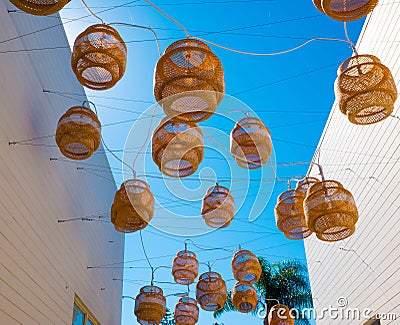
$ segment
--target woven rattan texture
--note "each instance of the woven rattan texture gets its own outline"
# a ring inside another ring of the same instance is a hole
[[[10,0],[16,7],[25,12],[34,15],[41,16],[45,16],[53,14],[61,10],[64,6],[70,2],[70,0]]]
[[[331,18],[336,20],[345,22],[357,20],[362,18],[372,11],[376,6],[378,4],[378,0],[312,0],[317,9]]]
[[[229,189],[225,187],[217,185],[208,189],[208,190],[202,201],[202,208],[201,213],[203,218],[208,226],[214,228],[224,228],[229,226],[235,214],[234,200],[230,193]]]
[[[196,254],[190,251],[185,250],[183,251],[179,251],[173,261],[172,272],[173,277],[175,282],[179,284],[186,285],[192,284],[196,278],[198,274],[199,263],[196,258]]]
[[[294,325],[294,319],[291,314],[289,308],[285,305],[281,304],[277,304],[272,307],[269,313],[268,317],[269,325]]]
[[[76,38],[74,45],[71,62],[72,68],[79,82],[83,85],[91,89],[98,90],[106,90],[112,87],[122,78],[126,68],[127,50],[126,45],[116,30],[109,26],[101,24],[97,24],[89,27]]]
[[[227,292],[226,285],[219,273],[213,272],[206,272],[201,275],[198,282],[196,286],[196,298],[202,309],[206,311],[217,311],[223,308],[227,299]]]
[[[300,192],[306,195],[309,188],[320,180],[314,177],[304,177],[304,178],[298,181],[295,188],[297,192]]]
[[[140,293],[136,296],[134,312],[136,316],[139,323],[143,325],[148,325],[159,324],[164,317],[166,313],[166,300],[163,294],[162,289],[156,286],[145,286],[140,289]]]
[[[258,298],[257,293],[255,289],[251,284],[243,282],[237,282],[233,288],[231,293],[232,297],[232,302],[236,309],[240,312],[244,313],[248,313],[252,311],[256,308],[258,302]]]
[[[258,259],[256,255],[247,250],[241,250],[236,252],[232,260],[231,264],[233,275],[236,280],[240,282],[245,282],[251,284],[255,284],[259,279],[261,275],[262,270]]]
[[[101,134],[101,125],[95,113],[87,107],[80,106],[76,106],[71,108],[62,116],[58,122],[55,138],[57,144],[62,154],[68,158],[75,160],[81,160],[89,158],[98,148],[100,144]]]
[[[199,309],[197,305],[197,301],[194,299],[187,297],[182,297],[179,301],[175,307],[174,320],[175,318],[176,325],[193,325],[197,323],[198,322],[199,314]]]

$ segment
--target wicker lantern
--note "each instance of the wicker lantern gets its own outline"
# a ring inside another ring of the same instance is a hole
[[[232,291],[232,302],[236,309],[240,312],[244,313],[248,313],[252,311],[256,308],[258,302],[258,298],[257,293],[255,289],[251,284],[244,282],[237,282],[234,287]]]
[[[160,324],[166,313],[166,299],[163,295],[162,289],[156,286],[146,286],[141,288],[139,293],[136,298],[134,312],[137,318],[138,323],[145,325],[149,325]]]
[[[61,10],[64,6],[70,2],[70,0],[10,0],[16,7],[25,12],[29,14],[40,16],[45,16],[53,14]]]
[[[186,123],[175,119],[163,119],[153,134],[152,141],[152,157],[162,173],[168,176],[179,178],[189,176],[195,172],[203,158],[204,152],[204,139],[200,128],[195,123]]]
[[[251,169],[259,168],[266,164],[272,151],[272,143],[270,133],[261,120],[253,117],[247,117],[237,122],[231,133],[231,140],[230,149],[231,153],[236,160],[239,166],[244,168]]]
[[[89,108],[82,106],[76,106],[71,108],[62,116],[58,122],[55,139],[58,146],[62,154],[68,158],[75,160],[81,160],[89,158],[99,147],[101,138],[101,125],[95,113]]]
[[[296,191],[299,192],[304,193],[302,194],[306,195],[309,188],[320,180],[314,177],[304,177],[304,178],[298,181],[296,185]]]
[[[230,193],[229,189],[222,186],[216,185],[216,186],[209,188],[206,194],[203,199],[202,205],[202,209],[201,213],[204,220],[207,225],[213,228],[224,228],[228,226],[233,218],[235,213],[234,200]]]
[[[78,80],[82,85],[95,90],[104,90],[109,89],[115,85],[122,77],[126,69],[127,49],[124,42],[116,30],[109,26],[102,24],[97,24],[89,27],[76,38],[74,45],[71,62],[72,68]]]
[[[261,275],[262,271],[261,266],[258,259],[256,255],[247,250],[239,250],[234,256],[231,263],[232,271],[235,279],[240,282],[245,282],[251,284],[255,284],[259,279]]]
[[[176,323],[176,325],[193,325],[197,323],[198,322],[199,314],[199,308],[198,308],[196,300],[192,298],[186,297],[182,297],[179,301],[175,307],[174,319]]]
[[[294,319],[289,309],[286,305],[281,304],[277,304],[272,307],[268,315],[268,321],[269,325],[294,325]]]
[[[393,77],[389,69],[381,63],[379,59],[372,55],[357,55],[344,61],[338,70],[338,77],[335,84],[335,89],[336,95],[339,100],[339,107],[341,112],[346,115],[351,123],[363,125],[376,123],[383,120],[392,114],[398,93]]]
[[[193,283],[198,274],[198,270],[199,264],[196,258],[196,254],[188,250],[178,251],[177,255],[173,261],[172,274],[176,283],[184,285],[188,285]]]
[[[224,281],[218,273],[209,271],[209,272],[203,273],[200,277],[198,282],[196,286],[196,298],[202,309],[206,311],[217,311],[223,308],[227,299],[227,292],[226,285]]]
[[[319,0],[312,0],[317,9],[331,18],[340,21],[346,22],[355,20],[360,19],[364,17],[374,9],[378,3],[378,0]]]
[[[222,101],[224,94],[224,74],[222,64],[216,55],[212,53],[211,49],[204,43],[193,39],[184,39],[173,43],[166,50],[164,54],[159,60],[155,70],[154,93],[156,100],[160,102],[166,114],[171,117],[176,117],[184,121],[191,122],[199,122],[208,119],[215,111],[218,104]]]
[[[154,198],[147,183],[141,180],[135,179],[131,179],[124,182],[121,186],[120,190],[117,191],[114,198],[114,202],[111,209],[111,220],[116,230],[122,232],[134,232],[142,229],[146,227],[153,217],[154,213]]]
[[[355,225],[358,219],[358,212],[352,194],[342,186],[339,182],[332,180],[325,180],[312,185],[308,191],[307,197],[304,201],[304,210],[308,226],[310,230],[316,233],[317,238],[326,241],[339,241],[352,235],[355,230]]]

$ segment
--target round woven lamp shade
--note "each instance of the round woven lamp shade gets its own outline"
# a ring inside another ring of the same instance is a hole
[[[45,16],[53,14],[61,10],[64,6],[70,2],[70,0],[10,0],[16,7],[25,12],[29,14],[40,16]]]
[[[216,185],[216,186],[209,188],[206,194],[203,199],[202,205],[202,209],[201,213],[203,218],[208,226],[214,228],[224,228],[229,226],[233,218],[235,213],[234,200],[230,193],[229,189],[223,186]]]
[[[99,147],[101,139],[101,125],[95,113],[89,108],[82,106],[76,106],[71,108],[62,116],[58,122],[55,139],[58,146],[62,154],[68,158],[75,160],[81,160],[89,158]]]
[[[299,192],[304,193],[302,194],[306,195],[309,188],[320,180],[314,177],[304,177],[304,178],[298,181],[296,185],[296,191]]]
[[[204,138],[200,128],[195,123],[186,123],[175,118],[173,119],[163,119],[154,132],[152,138],[152,156],[153,160],[159,168],[162,173],[168,176],[177,178],[189,176],[196,171],[204,156]]]
[[[156,286],[145,286],[140,289],[140,292],[137,296],[135,302],[134,312],[137,318],[138,323],[145,325],[149,325],[160,324],[166,313],[166,299],[163,295],[162,289]]]
[[[331,18],[336,20],[345,22],[357,20],[362,18],[372,11],[376,6],[378,4],[378,0],[312,0],[317,9]]]
[[[251,284],[244,282],[237,282],[234,287],[232,291],[232,302],[236,309],[240,312],[244,313],[248,313],[252,311],[256,308],[258,302],[258,298],[257,293],[255,289]]]
[[[294,325],[294,318],[293,318],[289,309],[286,305],[281,304],[277,304],[272,307],[268,315],[268,317],[269,325]]]
[[[336,95],[339,100],[339,105],[340,111],[348,117],[349,121],[355,124],[364,125],[376,123],[381,121],[391,115],[394,109],[394,104],[398,95],[394,79],[389,69],[381,63],[379,59],[372,55],[357,55],[344,61],[338,70],[338,77],[335,83],[335,89]]]
[[[231,133],[230,150],[238,165],[241,167],[249,169],[256,169],[261,167],[267,163],[272,151],[272,143],[270,133],[261,120],[253,117],[246,117],[237,122]]]
[[[197,323],[198,322],[199,314],[199,308],[198,308],[196,300],[192,298],[186,297],[182,297],[179,301],[175,307],[174,319],[176,323],[176,325],[193,325]]]
[[[147,183],[141,180],[135,179],[131,179],[124,182],[121,186],[120,190],[117,191],[114,198],[114,202],[111,209],[111,220],[116,230],[122,232],[128,233],[140,230],[146,227],[153,217],[154,213],[154,198]]]
[[[109,26],[102,24],[97,24],[89,27],[76,38],[74,45],[71,62],[72,68],[78,80],[84,86],[96,90],[104,90],[109,89],[115,85],[123,76],[126,68],[127,52],[126,45],[116,30]]]
[[[355,225],[358,219],[358,212],[352,194],[342,186],[339,182],[332,180],[326,180],[317,183],[311,186],[304,201],[304,210],[307,222],[310,230],[316,233],[317,238],[324,241],[339,241],[352,235],[355,230]]]
[[[207,45],[200,41],[192,39],[184,39],[173,43],[166,50],[164,54],[159,60],[155,69],[154,94],[157,101],[162,103],[161,105],[168,116],[175,117],[188,122],[199,122],[208,119],[215,111],[218,104],[222,101],[225,89],[224,82],[224,74],[222,64],[218,58]]]
[[[232,271],[235,279],[240,282],[245,282],[251,284],[255,284],[260,278],[262,271],[261,266],[258,259],[256,255],[247,250],[239,250],[234,256],[231,263]]]
[[[201,275],[198,282],[196,286],[196,298],[198,302],[203,310],[212,312],[217,311],[223,308],[227,299],[227,292],[226,285],[224,281],[218,273],[214,272],[206,272]]]
[[[186,285],[192,284],[196,278],[198,274],[198,270],[199,264],[196,258],[195,253],[187,250],[182,250],[184,251],[179,251],[173,261],[172,272],[173,277],[175,282],[179,284]]]

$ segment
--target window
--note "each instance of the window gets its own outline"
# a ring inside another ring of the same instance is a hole
[[[73,311],[72,325],[100,325],[100,324],[93,315],[90,311],[78,296],[75,296]]]

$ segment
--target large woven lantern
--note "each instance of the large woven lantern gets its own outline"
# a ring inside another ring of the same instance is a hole
[[[197,323],[198,322],[199,314],[199,308],[198,308],[196,300],[192,298],[188,297],[182,297],[179,301],[175,307],[174,318],[176,325],[193,325]]]
[[[70,2],[70,0],[10,0],[16,7],[25,12],[34,15],[41,16],[45,16],[53,14],[61,10],[64,6]]]
[[[230,190],[224,186],[216,185],[216,186],[209,188],[206,194],[203,199],[202,205],[202,209],[201,213],[204,220],[207,225],[213,228],[224,228],[228,226],[233,218],[235,213],[234,200],[230,193]]]
[[[140,289],[140,293],[136,296],[134,312],[137,318],[138,323],[145,325],[149,325],[160,324],[166,313],[166,299],[163,295],[162,289],[156,286],[145,286]]]
[[[348,190],[344,189],[342,184],[333,180],[325,180],[312,185],[308,191],[307,197],[304,201],[304,210],[308,226],[310,230],[316,233],[317,238],[326,241],[339,241],[352,235],[355,230],[355,225],[358,219],[358,212],[352,195]]]
[[[154,213],[154,198],[147,183],[141,180],[135,179],[131,179],[124,182],[121,186],[120,190],[117,191],[114,198],[114,202],[111,209],[111,220],[117,231],[129,233],[145,228],[153,217]]]
[[[224,74],[222,64],[218,58],[207,45],[200,41],[192,39],[184,39],[173,43],[166,50],[164,54],[159,60],[155,69],[154,92],[155,98],[159,102],[168,116],[175,117],[188,122],[198,122],[208,119],[215,111],[218,104],[222,101],[224,94]]]
[[[396,86],[392,75],[389,69],[381,63],[379,59],[372,55],[356,55],[344,61],[338,70],[338,77],[335,84],[335,89],[336,95],[339,100],[339,105],[340,111],[348,117],[349,121],[355,124],[365,125],[379,122],[391,115],[394,109],[394,104],[398,95]]]
[[[62,154],[68,158],[75,160],[81,160],[89,158],[99,147],[101,139],[101,125],[95,113],[89,108],[82,106],[76,106],[67,110],[67,112],[62,116],[58,122],[55,139],[58,146]]]
[[[261,266],[258,259],[256,255],[247,250],[241,250],[236,252],[232,260],[231,265],[233,274],[235,279],[240,282],[245,282],[251,284],[255,284],[259,279],[261,275],[262,271]]]
[[[196,286],[196,298],[198,302],[203,310],[208,311],[214,312],[219,310],[223,308],[227,299],[227,292],[226,285],[220,274],[211,271],[202,274]]]
[[[237,122],[231,133],[230,148],[231,153],[236,160],[237,164],[241,167],[249,169],[254,169],[259,168],[266,164],[272,152],[272,143],[270,133],[261,120],[253,117],[246,117]]]
[[[172,274],[176,283],[184,285],[188,285],[193,283],[198,274],[198,270],[199,264],[196,258],[196,254],[188,250],[184,250],[178,252],[173,262]]]
[[[304,194],[305,195],[306,195],[309,188],[320,180],[314,177],[304,177],[304,178],[298,181],[296,185],[296,191]]]
[[[232,302],[236,309],[240,312],[244,313],[248,313],[252,311],[256,308],[258,302],[258,298],[257,293],[255,289],[251,284],[244,282],[237,282],[234,287],[232,291]]]
[[[104,90],[109,89],[115,85],[122,77],[126,69],[127,49],[124,42],[116,30],[109,26],[102,24],[97,24],[89,27],[76,38],[74,45],[71,62],[72,68],[78,80],[82,85],[95,90]]]
[[[364,17],[374,9],[378,3],[378,0],[312,0],[317,9],[331,18],[340,21],[346,22],[355,20],[360,19]]]
[[[269,312],[268,317],[268,321],[269,325],[294,325],[294,319],[292,314],[287,306],[282,304],[278,304],[273,306]]]
[[[152,135],[152,157],[162,173],[168,176],[179,178],[188,176],[194,173],[197,169],[204,156],[204,138],[200,128],[195,123],[186,123],[174,118],[172,119],[163,119]]]

